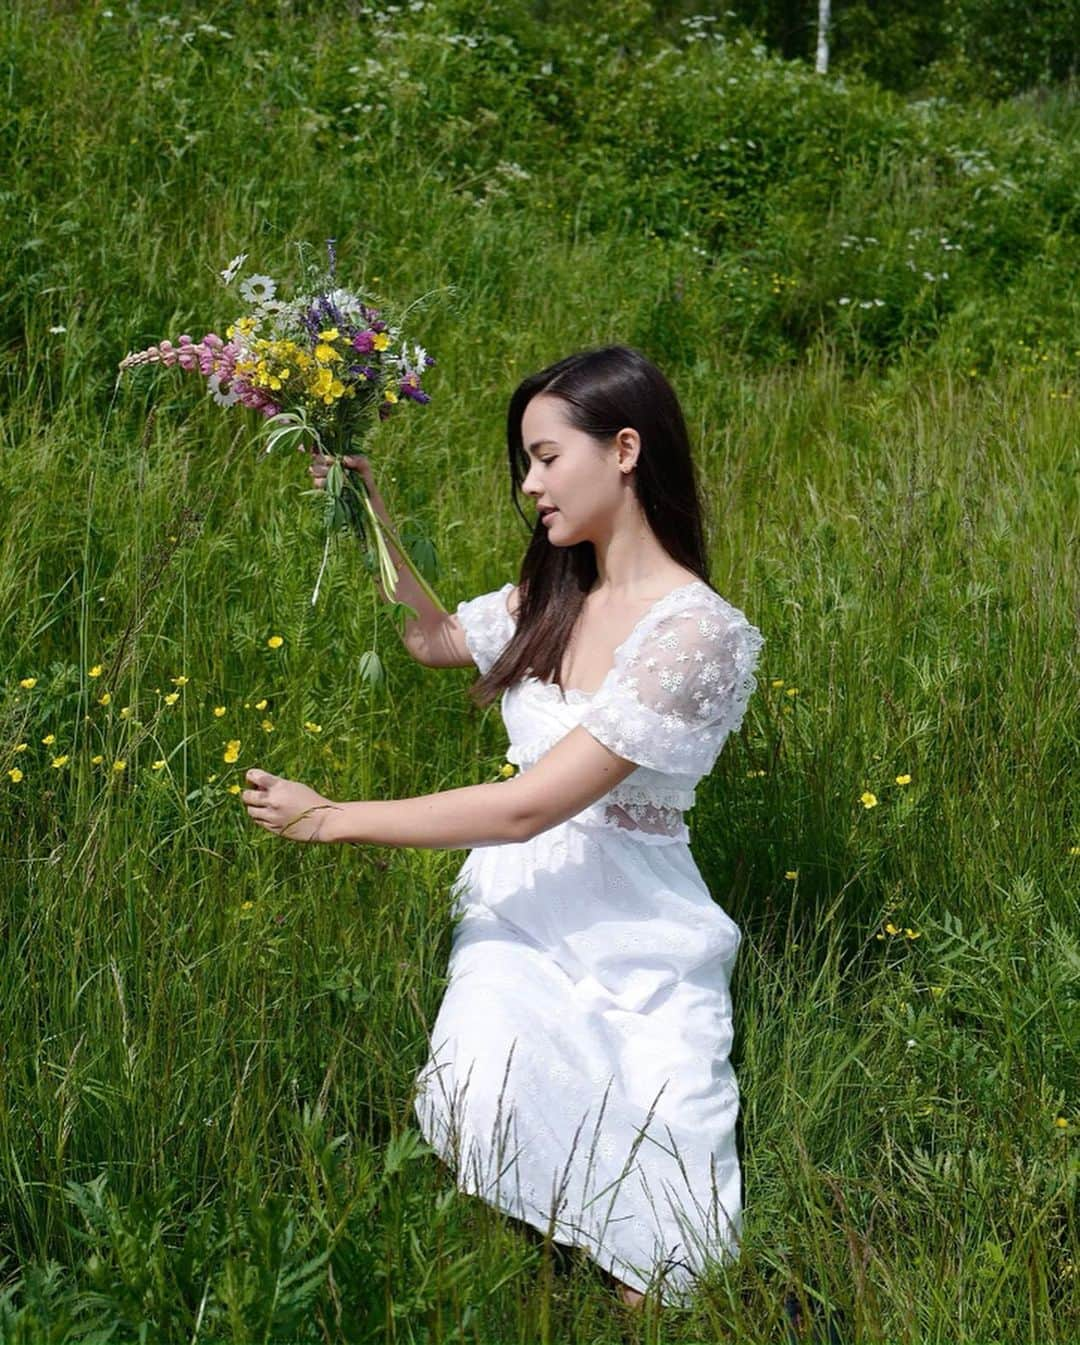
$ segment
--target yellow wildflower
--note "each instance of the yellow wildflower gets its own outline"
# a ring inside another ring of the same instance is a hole
[[[55,734],[50,733],[41,740],[44,745],[49,745],[55,742]]]
[[[314,355],[317,360],[323,363],[333,362],[342,360],[344,357],[331,346],[319,343],[314,350]]]
[[[339,339],[339,331],[335,326],[318,333],[320,341],[333,341]]]
[[[304,721],[304,728],[313,733],[321,733],[322,729],[322,726],[312,721]]]
[[[255,708],[260,711],[262,711],[266,709],[268,702],[265,698],[263,698],[255,704]]]
[[[165,704],[170,705],[175,704],[179,697],[179,692],[172,692],[165,695],[164,700]]]
[[[103,763],[104,759],[103,755],[97,754],[91,758],[91,764],[99,765]]]
[[[217,778],[217,774],[213,773],[207,778],[207,783],[213,783]]]
[[[390,344],[390,339],[386,332],[378,332],[373,339],[373,348],[380,351],[388,348]]]
[[[119,759],[113,762],[113,770],[117,772],[122,772],[126,767],[126,761],[122,759]]]
[[[798,689],[793,686],[786,690],[785,694],[791,697],[795,697],[798,693]]]
[[[98,703],[103,706],[107,706],[111,701],[111,693],[105,692],[98,699]]]
[[[170,679],[174,685],[181,687],[186,684],[189,680],[188,676],[181,675]]]
[[[884,927],[886,932],[891,935],[897,935],[900,931],[898,927],[896,927],[891,921],[886,923]]]
[[[1080,845],[1072,845],[1069,850],[1069,855],[1074,856],[1080,855]]]
[[[219,718],[225,715],[226,711],[226,706],[218,706],[213,709],[214,716]]]
[[[69,755],[65,754],[53,758],[52,765],[55,768],[59,768],[65,765],[70,759]]]
[[[908,927],[905,927],[904,932],[906,937],[913,940],[921,936],[921,932],[916,931]]]
[[[509,778],[515,774],[515,766],[511,763],[505,763],[500,769],[499,773],[502,778]]]
[[[772,679],[770,685],[774,688],[780,688],[784,686],[784,682],[783,679]]]
[[[224,761],[229,764],[234,764],[238,759],[240,746],[241,746],[240,740],[229,740],[223,756]]]
[[[900,774],[895,777],[896,784],[901,786],[909,784],[912,778],[910,774]]]
[[[1069,1123],[1067,1118],[1063,1116],[1058,1116],[1055,1120],[1055,1126],[1062,1129],[1067,1128]]]
[[[867,809],[871,808],[877,805],[878,801],[875,795],[871,791],[866,791],[860,796],[860,800]]]
[[[389,403],[396,404],[399,399],[396,393],[392,389],[386,388],[384,396],[384,400]]]
[[[153,762],[151,766],[151,770],[158,771],[166,767],[166,759],[160,759]]]
[[[121,718],[126,719],[130,717],[132,713],[132,706],[123,706],[119,713]]]
[[[274,635],[268,638],[267,643],[268,647],[275,649],[279,648],[284,642],[283,638],[279,635]]]
[[[241,904],[240,909],[242,911],[247,911],[253,908],[254,903],[250,900],[246,900]]]
[[[261,722],[261,726],[267,733],[274,732],[274,725],[268,718],[264,718]]]
[[[793,880],[797,879],[798,875],[797,869],[792,871],[786,871],[784,877],[788,880]]]
[[[16,744],[13,750],[16,752],[22,752],[28,750],[28,744],[25,742],[21,742]]]
[[[7,770],[12,782],[19,782],[24,778],[24,774],[18,767]]]
[[[99,664],[92,667],[88,670],[88,676],[92,678],[97,678],[103,673],[103,666]]]
[[[228,792],[232,794],[239,794],[241,791],[241,786],[234,783],[228,787]]]
[[[34,677],[27,677],[22,679],[21,679],[19,684],[23,689],[32,689],[36,684],[37,679]]]

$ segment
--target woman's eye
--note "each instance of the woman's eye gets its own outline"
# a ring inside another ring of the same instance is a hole
[[[548,459],[542,459],[540,460],[543,465],[546,465],[555,460],[555,458],[553,457]]]

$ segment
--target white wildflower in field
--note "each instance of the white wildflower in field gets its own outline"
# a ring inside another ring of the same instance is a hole
[[[239,399],[239,392],[233,389],[222,393],[221,386],[221,376],[216,372],[208,376],[207,381],[208,391],[217,405],[225,407],[232,407]]]
[[[276,283],[271,277],[262,275],[249,276],[241,285],[239,292],[241,297],[245,302],[261,304],[274,298],[276,291]]]
[[[223,283],[227,285],[231,283],[240,267],[246,259],[248,253],[244,253],[236,255],[225,269],[219,272],[222,279]]]

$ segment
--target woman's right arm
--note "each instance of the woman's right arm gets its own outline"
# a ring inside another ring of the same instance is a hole
[[[397,575],[396,600],[408,605],[418,613],[417,618],[407,620],[402,630],[403,644],[410,654],[422,664],[433,667],[470,667],[474,661],[467,647],[462,629],[455,615],[438,611],[418,583],[394,544],[387,537],[387,546]],[[385,504],[374,482],[370,462],[365,455],[345,456],[343,461],[346,466],[357,470],[367,484],[373,509],[381,521],[392,527]],[[317,488],[324,488],[330,459],[313,452],[310,471]],[[376,587],[384,601],[391,601],[381,581],[381,576],[376,573]]]

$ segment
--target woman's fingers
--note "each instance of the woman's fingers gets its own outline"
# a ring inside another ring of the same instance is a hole
[[[317,488],[324,488],[329,464],[329,460],[324,456],[313,452],[313,460],[309,470],[312,477]]]
[[[309,472],[318,488],[324,488],[331,460],[324,455],[313,453]],[[365,455],[349,455],[343,457],[342,461],[345,467],[357,471],[366,481],[371,482],[370,464]]]

